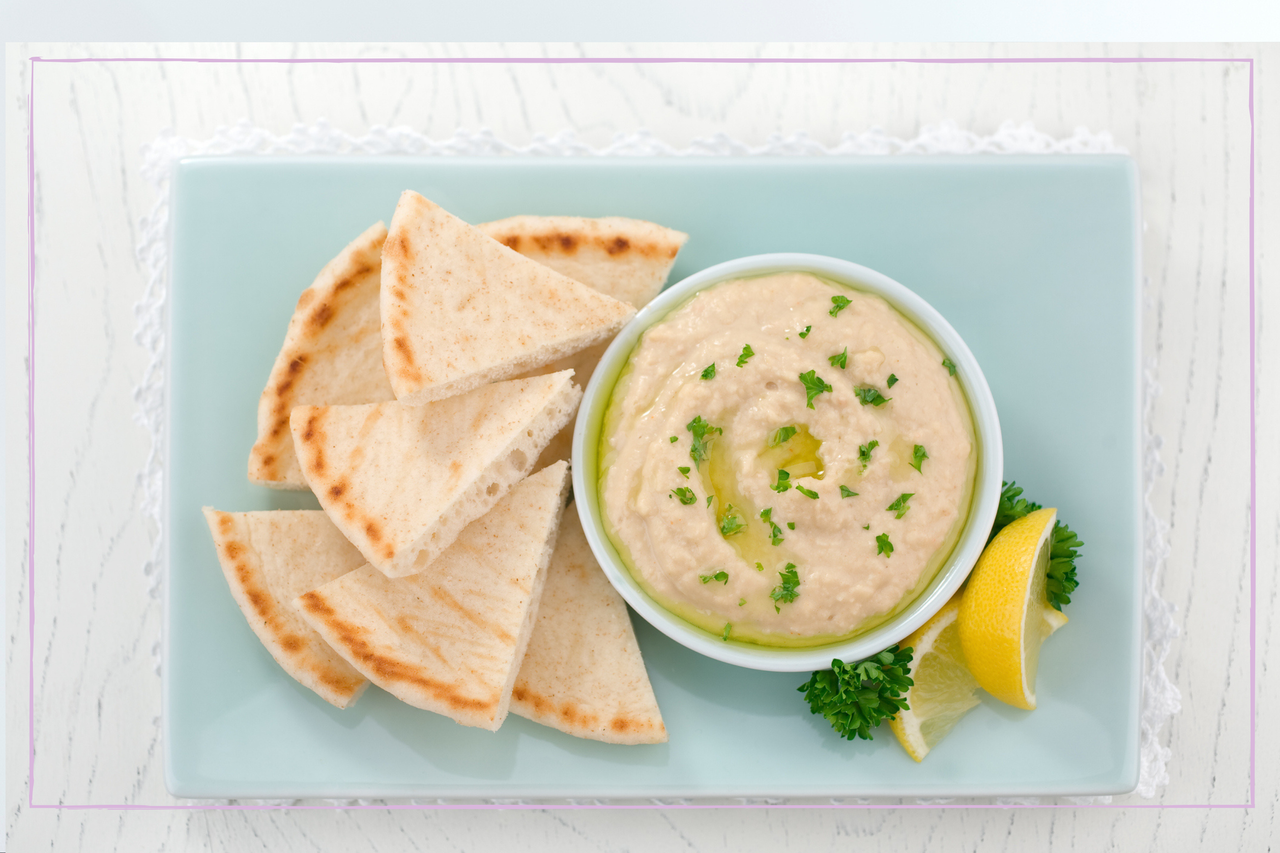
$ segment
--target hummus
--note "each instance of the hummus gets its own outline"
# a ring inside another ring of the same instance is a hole
[[[771,645],[817,645],[858,634],[893,616],[922,591],[949,555],[967,519],[977,461],[969,407],[938,346],[884,300],[804,273],[786,273],[722,283],[700,292],[647,331],[629,358],[610,399],[601,439],[601,506],[606,530],[635,579],[661,606],[723,637]]]

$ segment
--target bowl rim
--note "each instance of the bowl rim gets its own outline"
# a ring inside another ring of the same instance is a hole
[[[739,258],[707,267],[670,286],[638,312],[606,349],[585,389],[572,437],[572,478],[576,506],[588,544],[612,586],[637,613],[659,631],[689,649],[725,663],[764,671],[797,672],[830,668],[833,659],[852,661],[870,656],[904,639],[931,618],[960,588],[980,556],[996,514],[1002,483],[1003,461],[1001,430],[994,400],[978,362],[959,334],[936,309],[909,288],[880,272],[841,258],[805,253],[770,253]],[[604,412],[623,365],[644,332],[698,292],[726,281],[781,272],[809,272],[858,290],[881,296],[922,330],[956,366],[956,376],[969,403],[979,457],[968,520],[949,557],[923,592],[903,612],[868,632],[840,642],[812,647],[768,647],[742,641],[726,640],[680,618],[649,596],[627,570],[604,530],[598,498],[598,447]]]

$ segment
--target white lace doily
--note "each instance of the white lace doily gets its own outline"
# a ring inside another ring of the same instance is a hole
[[[163,575],[165,530],[163,520],[166,330],[165,315],[168,291],[169,188],[173,164],[182,157],[229,155],[347,155],[602,157],[606,156],[789,156],[959,154],[1063,154],[1126,153],[1107,132],[1093,133],[1081,127],[1068,137],[1057,138],[1036,130],[1032,123],[1005,122],[990,136],[966,131],[949,122],[926,127],[913,139],[900,139],[877,129],[844,135],[829,148],[802,132],[772,135],[762,146],[752,146],[719,133],[679,149],[643,130],[617,136],[604,148],[592,148],[567,130],[553,136],[537,135],[528,146],[510,145],[487,131],[458,131],[448,139],[434,140],[405,127],[374,127],[366,136],[354,137],[321,121],[314,125],[297,125],[283,136],[245,122],[218,130],[211,139],[191,140],[166,132],[144,148],[142,173],[157,191],[157,202],[143,221],[138,253],[149,273],[143,298],[137,303],[135,340],[148,352],[148,365],[134,396],[138,406],[135,418],[151,435],[151,449],[143,473],[143,512],[155,524],[151,555],[144,568],[153,598],[160,595]],[[1150,414],[1159,391],[1152,364],[1144,370],[1144,668],[1141,709],[1141,774],[1136,793],[1150,799],[1169,779],[1166,765],[1172,754],[1159,741],[1160,730],[1180,707],[1180,694],[1163,668],[1173,640],[1180,633],[1173,616],[1173,606],[1159,597],[1159,581],[1168,552],[1168,523],[1155,513],[1150,497],[1155,480],[1165,472],[1160,457],[1162,438],[1150,431]],[[1068,797],[1063,800],[1080,805],[1111,801],[1110,797]],[[1034,798],[1001,798],[994,802],[1010,806],[1040,803]],[[737,798],[726,802],[772,805],[784,800]],[[366,805],[377,801],[326,801],[336,805]],[[161,667],[159,642],[153,648],[156,673]],[[919,800],[923,805],[956,802],[951,800]],[[831,802],[854,804],[870,803],[859,798]]]

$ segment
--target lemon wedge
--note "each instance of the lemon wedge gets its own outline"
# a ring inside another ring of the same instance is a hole
[[[1045,638],[1067,622],[1067,617],[1046,602],[1046,581],[1057,509],[1043,508],[1018,519],[1001,530],[983,552],[969,578],[961,600],[957,624],[964,657],[978,685],[1003,702],[1028,710],[1036,708],[1035,681],[1040,648]]]
[[[941,610],[899,645],[913,649],[912,686],[904,696],[909,708],[898,712],[890,722],[890,727],[900,743],[915,761],[920,762],[938,742],[942,740],[968,711],[980,703],[976,695],[978,684],[967,668],[958,632],[958,619],[963,592],[956,594]]]

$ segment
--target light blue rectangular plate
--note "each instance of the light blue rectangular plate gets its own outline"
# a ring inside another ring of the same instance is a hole
[[[173,186],[169,497],[170,562],[164,671],[166,775],[172,794],[200,798],[372,797],[539,798],[954,796],[1107,794],[1132,790],[1138,778],[1140,657],[1139,254],[1136,169],[1128,157],[1042,157],[735,159],[196,159],[179,163]],[[1084,540],[1079,589],[1066,611],[1071,622],[1047,642],[1041,658],[1036,712],[1024,712],[986,698],[920,765],[908,758],[885,725],[871,742],[842,742],[796,691],[804,676],[744,670],[699,657],[636,620],[637,633],[671,739],[662,746],[616,746],[572,738],[512,715],[497,733],[482,732],[403,704],[374,687],[346,712],[333,708],[286,676],[253,635],[229,594],[201,513],[203,504],[229,511],[317,507],[311,495],[257,488],[246,480],[247,455],[256,435],[256,406],[298,295],[328,260],[375,220],[388,221],[404,188],[413,188],[471,223],[520,214],[618,215],[652,220],[689,233],[671,281],[723,260],[766,252],[811,252],[845,258],[888,274],[929,300],[966,339],[986,374],[1002,419],[1006,471],[1033,500],[1056,508]]]

